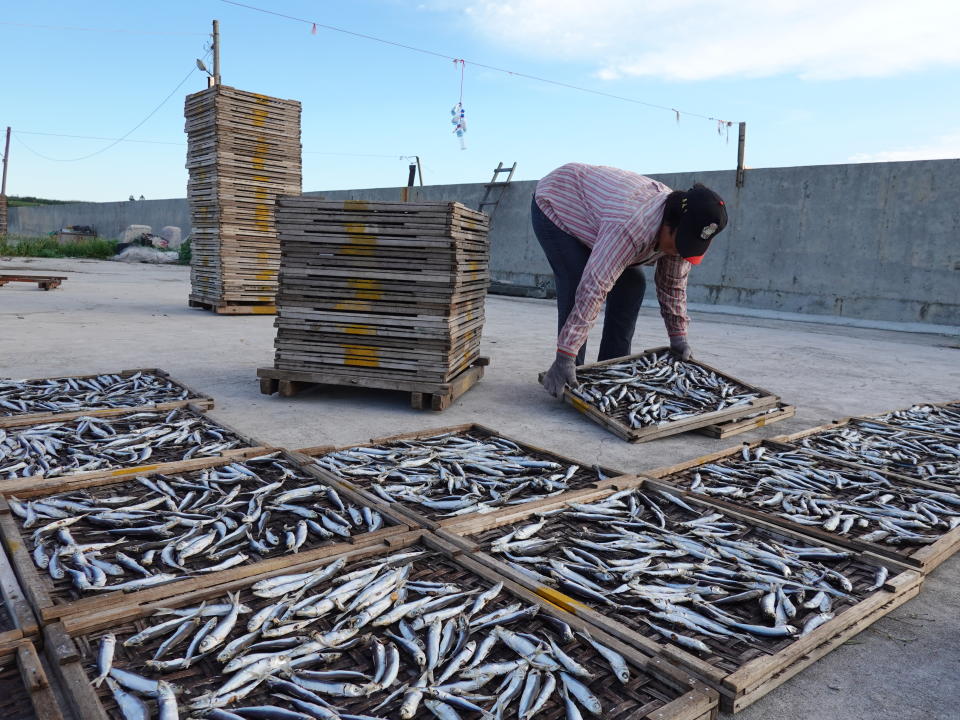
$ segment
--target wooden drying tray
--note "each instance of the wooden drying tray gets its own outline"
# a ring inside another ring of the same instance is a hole
[[[122,414],[133,411],[156,410],[166,410],[192,405],[199,409],[209,410],[214,408],[214,399],[194,389],[185,383],[173,377],[165,371],[157,368],[135,368],[115,373],[111,372],[70,376],[56,376],[45,378],[31,378],[27,381],[40,381],[50,379],[58,380],[69,379],[79,380],[97,377],[101,375],[118,375],[123,378],[129,377],[139,372],[152,374],[158,376],[188,392],[188,397],[182,400],[173,400],[168,402],[118,408],[95,408],[64,412],[43,412],[0,415],[0,428],[26,424],[40,424],[70,419],[86,415],[100,417]]]
[[[136,475],[149,478],[156,475],[174,475],[227,465],[254,457],[276,452],[314,482],[333,486],[346,502],[375,508],[384,518],[384,527],[374,532],[360,533],[350,537],[317,544],[296,554],[281,554],[213,573],[201,573],[168,583],[130,593],[119,591],[94,593],[75,599],[65,598],[62,591],[46,573],[37,569],[30,552],[32,530],[24,528],[11,512],[7,498],[12,493],[0,491],[0,535],[12,561],[30,604],[43,625],[67,617],[95,612],[104,608],[134,606],[256,573],[342,553],[351,548],[379,544],[389,537],[410,531],[408,518],[381,503],[370,503],[365,496],[339,484],[332,483],[309,462],[291,452],[276,448],[256,448],[228,458],[207,458],[174,463]],[[67,490],[71,492],[87,488],[101,488],[130,483],[133,477],[129,474],[119,477],[109,475],[73,482],[67,487],[39,488],[18,494],[20,500],[35,500]],[[126,487],[122,494],[136,493],[136,488]]]
[[[751,704],[920,592],[923,577],[920,573],[866,554],[854,554],[852,561],[867,567],[886,565],[891,572],[884,585],[855,604],[839,611],[834,619],[822,625],[806,636],[783,644],[777,651],[733,662],[728,658],[711,657],[706,660],[662,638],[651,630],[641,634],[637,628],[645,626],[638,621],[634,626],[607,616],[608,609],[591,605],[544,586],[491,555],[475,540],[476,536],[489,530],[527,520],[533,513],[523,513],[521,506],[512,517],[505,515],[489,518],[476,518],[475,522],[436,531],[442,538],[471,552],[474,559],[633,647],[647,654],[655,654],[691,673],[719,691],[721,709],[735,713]],[[845,549],[700,499],[685,496],[687,503],[702,510],[703,516],[718,510],[749,528],[768,534],[774,534],[791,543],[798,541],[840,551]],[[674,488],[641,478],[640,489],[648,487],[675,492]],[[537,512],[561,508],[570,502],[560,496],[551,508],[539,507]]]
[[[764,440],[725,449],[681,463],[642,472],[641,475],[671,486],[677,494],[702,500],[731,511],[738,512],[812,537],[821,541],[843,546],[860,552],[873,554],[887,562],[895,562],[906,568],[915,569],[925,574],[931,571],[960,549],[960,526],[946,532],[935,542],[929,545],[896,547],[877,542],[867,542],[828,531],[821,527],[801,524],[770,510],[753,505],[744,499],[720,496],[710,496],[689,491],[688,484],[682,481],[680,475],[707,463],[719,462],[739,456],[745,446],[753,451],[762,446],[768,453],[788,451],[799,452],[818,461],[821,469],[852,472],[869,470],[886,478],[893,484],[892,490],[918,488],[942,490],[940,486],[868,467],[848,464],[813,453],[805,449],[769,440]]]
[[[480,434],[501,437],[519,446],[521,450],[539,458],[570,465],[578,465],[582,468],[592,467],[579,461],[499,432],[486,426],[474,423],[457,425],[386,436],[360,442],[335,446],[319,446],[304,448],[297,451],[312,463],[314,457],[360,446],[388,445],[407,440],[418,440],[446,434],[464,434],[472,432]],[[389,505],[409,519],[416,526],[431,530],[463,523],[473,515],[446,517],[440,511],[432,512],[415,505],[408,505],[402,502]],[[600,488],[616,487],[621,489],[632,485],[634,477],[617,470],[599,467],[608,480],[581,483],[579,487],[560,496],[580,499],[584,501],[593,497]],[[319,466],[313,465],[322,475],[365,496],[372,503],[386,504],[385,500],[368,489],[369,483],[364,477],[344,477]],[[547,501],[536,501],[510,507],[535,508]],[[509,508],[481,516],[484,517],[510,512]]]
[[[192,458],[188,460],[151,463],[143,465],[71,473],[49,477],[42,475],[36,475],[11,479],[0,478],[0,495],[27,495],[32,491],[39,489],[68,489],[73,483],[108,477],[115,478],[163,470],[175,466],[189,467],[194,463],[201,463],[212,458]],[[157,407],[137,408],[128,408],[97,417],[108,417],[139,412],[160,412],[173,409],[186,409],[205,417],[222,429],[226,430],[241,439],[245,446],[222,451],[211,459],[224,458],[249,457],[263,452],[268,446],[221,421],[206,415],[202,408],[189,403],[185,405],[179,404],[173,408]],[[64,422],[77,418],[66,415],[52,418],[45,422]],[[39,423],[28,422],[6,427],[9,429],[23,429]],[[91,413],[80,413],[76,416],[86,415]]]
[[[702,414],[698,416],[677,421],[637,428],[632,428],[626,423],[602,412],[576,395],[568,388],[564,388],[564,401],[617,436],[630,442],[644,442],[739,418],[776,405],[780,399],[768,391],[735,378],[702,362],[691,360],[689,362],[760,395],[748,404]],[[670,349],[666,347],[658,347],[636,354],[577,367],[577,373],[594,369],[627,362],[649,355],[662,353]],[[543,373],[540,377],[542,383]]]

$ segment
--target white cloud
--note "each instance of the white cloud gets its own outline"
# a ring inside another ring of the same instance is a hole
[[[542,57],[569,59],[596,63],[598,78],[611,79],[623,76],[651,76],[675,81],[738,76],[758,77],[789,74],[805,78],[828,79],[856,77],[883,77],[930,67],[960,65],[960,44],[955,36],[960,25],[960,3],[955,0],[846,0],[677,0],[654,3],[635,0],[472,0],[463,10],[466,20],[478,33],[517,49],[524,49]]]
[[[960,158],[960,130],[937,138],[928,144],[871,153],[859,153],[852,156],[847,160],[855,163],[942,159]]]

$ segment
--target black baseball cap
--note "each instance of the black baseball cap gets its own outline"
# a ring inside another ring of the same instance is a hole
[[[700,264],[713,238],[727,226],[727,213],[724,201],[715,192],[697,182],[693,187],[686,191],[681,201],[681,217],[677,227],[676,245],[678,254],[692,264]]]

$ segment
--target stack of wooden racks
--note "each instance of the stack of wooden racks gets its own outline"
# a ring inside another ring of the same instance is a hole
[[[317,374],[316,382],[407,390],[422,389],[422,383],[448,383],[478,360],[484,313],[484,301],[489,279],[488,216],[457,203],[328,202],[308,197],[281,197],[278,215],[282,250],[282,264],[278,305],[275,369]]]
[[[301,193],[300,103],[218,85],[188,96],[185,102],[186,132],[188,136],[187,167],[189,171],[188,192],[192,223],[192,260],[190,305],[225,313],[274,313],[280,255],[275,215],[277,196]]]

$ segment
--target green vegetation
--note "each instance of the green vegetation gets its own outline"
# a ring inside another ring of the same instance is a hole
[[[49,258],[73,258],[108,259],[115,254],[117,241],[111,239],[97,238],[61,244],[53,237],[17,237],[9,236],[5,238],[0,237],[0,256],[38,257]]]
[[[76,201],[66,201],[40,198],[31,196],[7,196],[7,202],[9,207],[28,206],[51,205],[68,204]]]
[[[189,237],[183,241],[179,249],[179,253],[178,264],[183,265],[190,265],[192,256],[191,241]]]

